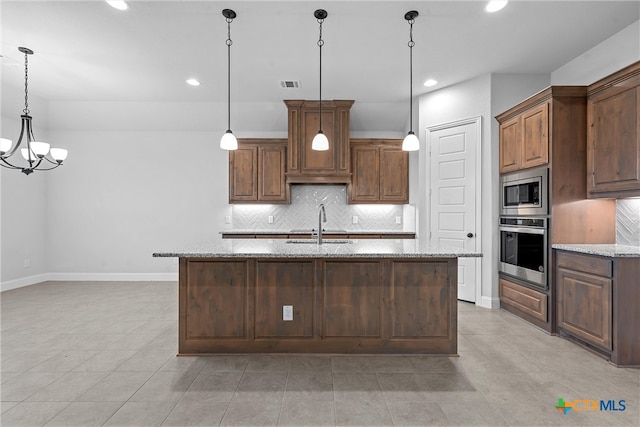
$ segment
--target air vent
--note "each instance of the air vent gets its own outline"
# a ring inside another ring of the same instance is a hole
[[[281,80],[280,83],[282,88],[299,88],[300,86],[300,82],[295,80]]]

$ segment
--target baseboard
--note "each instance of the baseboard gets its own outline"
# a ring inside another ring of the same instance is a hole
[[[48,274],[44,273],[45,274],[40,274],[12,280],[0,282],[0,292],[2,292],[27,286],[28,286],[50,280]]]
[[[500,307],[500,301],[499,297],[492,297],[482,296],[480,301],[478,305],[485,308],[494,309],[499,309]]]
[[[46,273],[8,281],[0,282],[0,292],[6,291],[36,284],[47,281],[174,281],[178,282],[178,272],[172,273]]]

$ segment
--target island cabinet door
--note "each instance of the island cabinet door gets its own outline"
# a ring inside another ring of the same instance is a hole
[[[247,312],[247,306],[248,278],[246,261],[191,261],[181,260],[180,287],[180,321],[184,327],[180,332],[181,352],[197,352],[198,342],[210,339],[248,338]],[[185,341],[191,341],[194,347],[182,347]],[[187,274],[182,274],[185,269]],[[231,311],[230,307],[236,308]]]
[[[347,337],[380,338],[382,331],[382,281],[382,264],[378,261],[369,262],[359,261],[325,260],[323,271],[323,319],[322,336],[326,338]]]
[[[300,338],[313,336],[314,312],[315,271],[314,260],[303,260],[267,261],[257,260],[255,268],[255,327],[254,338]]]

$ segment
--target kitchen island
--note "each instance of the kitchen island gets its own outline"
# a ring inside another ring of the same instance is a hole
[[[433,248],[418,240],[325,240],[321,246],[311,240],[223,239],[185,249],[154,253],[153,257],[179,257],[179,354],[250,353],[406,353],[444,355],[457,355],[457,258],[482,256],[454,248]]]

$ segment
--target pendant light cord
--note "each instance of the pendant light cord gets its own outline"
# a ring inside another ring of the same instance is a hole
[[[317,19],[319,26],[319,39],[317,43],[319,47],[319,131],[322,132],[322,48],[324,44],[322,37],[322,26],[324,19]]]
[[[409,19],[408,22],[410,26],[410,39],[408,43],[408,46],[410,50],[410,109],[410,131],[413,132],[413,115],[412,111],[413,97],[412,85],[413,55],[413,48],[415,45],[413,38],[413,25],[415,21],[414,19]]]
[[[28,55],[29,54],[25,53],[25,109],[24,107],[23,112],[25,115],[29,115],[30,111],[28,107]]]
[[[230,121],[230,98],[231,100],[230,92],[231,94],[230,85],[230,75],[231,69],[230,65],[231,55],[231,46],[233,43],[231,39],[231,22],[234,20],[230,18],[226,18],[228,26],[228,37],[226,43],[228,50],[228,128],[226,129],[231,130]]]

